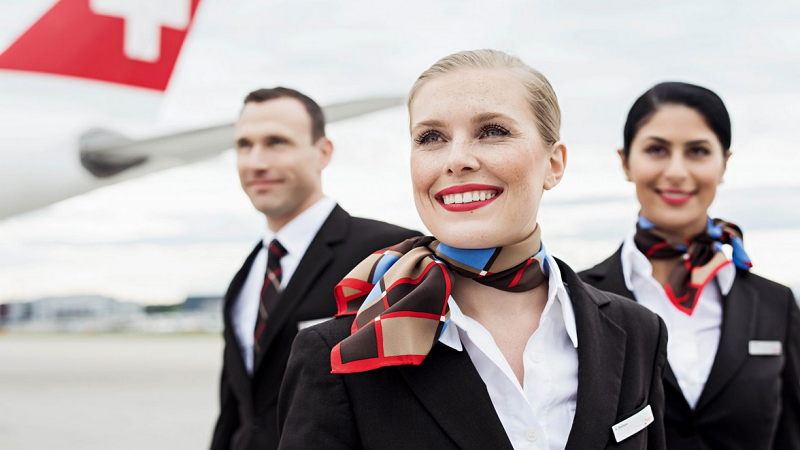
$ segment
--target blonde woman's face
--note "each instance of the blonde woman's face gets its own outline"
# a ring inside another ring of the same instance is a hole
[[[528,93],[515,74],[502,70],[465,70],[433,78],[421,87],[410,107],[412,144],[411,171],[416,208],[426,227],[441,241],[448,245],[460,248],[489,248],[517,243],[532,233],[536,226],[537,213],[543,191],[554,187],[561,179],[566,161],[566,150],[559,142],[554,149],[547,149],[537,128],[537,120],[528,101]]]

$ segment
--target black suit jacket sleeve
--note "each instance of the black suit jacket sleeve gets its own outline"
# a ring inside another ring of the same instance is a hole
[[[284,379],[278,407],[279,430],[290,429],[291,433],[282,434],[279,449],[283,450],[296,449],[355,449],[362,448],[356,428],[354,414],[342,375],[331,374],[330,361],[331,347],[326,344],[322,336],[312,328],[301,331],[296,337]]]
[[[210,448],[212,450],[225,450],[229,448],[235,430],[239,427],[240,421],[238,410],[238,402],[234,394],[224,367],[223,367],[221,376],[220,387],[220,413],[214,431]]]
[[[786,356],[786,361],[782,376],[783,388],[783,410],[776,435],[774,446],[774,450],[795,450],[800,448],[800,311],[791,290],[788,290],[787,337],[783,344]]]
[[[665,397],[663,383],[664,373],[667,361],[667,350],[668,334],[666,326],[663,320],[659,316],[658,320],[659,328],[658,346],[656,352],[656,357],[653,376],[651,380],[649,399],[653,411],[654,421],[648,428],[648,449],[666,449],[666,438],[664,422]]]

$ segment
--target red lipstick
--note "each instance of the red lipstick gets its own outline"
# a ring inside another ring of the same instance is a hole
[[[444,189],[435,194],[434,196],[438,203],[445,209],[452,212],[465,212],[475,210],[486,206],[492,202],[503,193],[503,189],[497,186],[482,184],[463,184],[465,185],[452,186]],[[463,194],[468,193],[474,193],[477,191],[491,191],[494,195],[490,198],[486,198],[483,200],[471,200],[466,203],[456,203],[451,200],[449,204],[445,202],[445,197],[458,195],[459,197]]]
[[[697,192],[690,192],[679,190],[669,189],[667,190],[656,190],[656,192],[663,201],[669,204],[674,205],[682,205],[688,202]]]

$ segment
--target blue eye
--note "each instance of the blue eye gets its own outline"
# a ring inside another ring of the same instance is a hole
[[[482,137],[498,137],[505,136],[509,134],[508,130],[498,125],[494,124],[487,124],[480,128]]]
[[[430,130],[423,133],[414,140],[419,145],[423,145],[430,144],[443,141],[442,136],[437,132]]]

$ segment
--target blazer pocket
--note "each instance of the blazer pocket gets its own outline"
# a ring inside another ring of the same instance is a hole
[[[641,404],[634,409],[627,412],[623,414],[618,415],[614,422],[615,424],[625,420],[631,417],[640,412],[647,407],[649,403],[646,397],[641,403]]]

